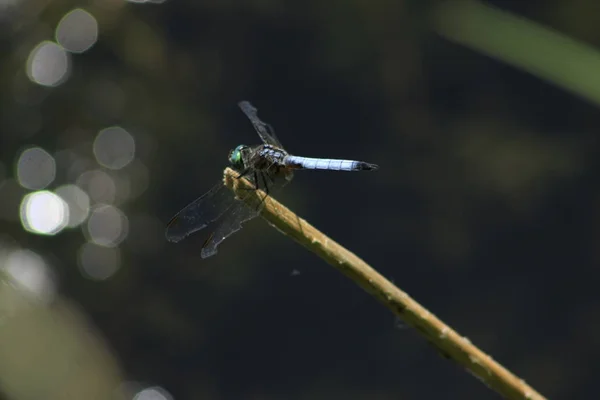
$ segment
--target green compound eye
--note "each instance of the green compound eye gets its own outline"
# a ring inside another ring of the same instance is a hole
[[[239,168],[243,168],[242,150],[246,148],[248,146],[242,145],[238,145],[235,149],[230,152],[229,157],[229,161],[234,167]]]

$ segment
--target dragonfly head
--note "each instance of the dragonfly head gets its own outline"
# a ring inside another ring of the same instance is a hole
[[[244,163],[242,153],[248,149],[248,146],[244,145],[238,145],[235,149],[231,150],[229,154],[229,162],[237,169],[243,169],[244,167]]]

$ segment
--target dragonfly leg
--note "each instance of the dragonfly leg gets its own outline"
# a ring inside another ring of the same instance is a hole
[[[240,171],[240,174],[235,178],[238,179],[239,179],[247,175],[251,172],[251,169],[249,168],[244,169],[241,173]]]
[[[259,184],[258,175],[256,171],[255,170],[253,174],[254,176],[254,181],[255,189],[253,190],[258,190],[259,186]]]
[[[252,172],[254,180],[254,188],[242,188],[242,190],[251,190],[255,191],[259,189],[260,181],[261,176],[263,181],[264,186],[265,196],[261,200],[257,207],[258,210],[264,202],[269,194],[269,184],[267,181],[267,177],[272,184],[273,182],[269,176],[264,174],[262,171],[258,172],[255,170],[253,171],[249,168],[242,171],[235,179],[239,179],[251,173]]]
[[[269,186],[270,182],[273,183],[270,180],[270,177],[263,172],[261,170],[260,174],[262,177],[264,185],[264,190],[267,196],[269,195]],[[269,182],[266,180],[269,179]]]
[[[240,188],[243,190],[254,191],[258,190],[259,186],[259,176],[256,171],[253,171],[254,185],[254,187],[252,188]],[[264,177],[263,178],[264,180]]]
[[[269,194],[269,185],[265,176],[265,172],[261,171],[259,173],[260,178],[261,176],[263,181],[264,186],[263,191],[264,189],[265,195],[261,200],[258,206],[260,208],[268,196]],[[258,178],[256,181],[258,186]]]
[[[257,176],[256,171],[253,171],[253,174],[255,183],[255,187],[253,188],[239,188],[242,190],[250,190],[254,191],[257,190],[256,184],[257,180]],[[247,175],[252,171],[250,170],[252,169],[248,168],[244,170],[235,178],[238,179],[239,179]]]
[[[270,185],[273,185],[275,183],[272,177],[268,174],[265,175],[268,180]],[[265,186],[267,186],[267,182],[265,182]]]
[[[265,191],[268,196],[270,194],[269,187],[275,184],[275,182],[272,176],[267,173],[264,173],[263,171],[263,178],[265,186]]]

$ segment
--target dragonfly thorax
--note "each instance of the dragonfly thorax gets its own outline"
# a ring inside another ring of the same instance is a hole
[[[255,150],[256,155],[255,158],[255,163],[259,164],[258,167],[262,165],[262,169],[267,168],[272,166],[279,167],[284,167],[284,160],[288,153],[281,148],[272,145],[266,144],[258,146]]]
[[[276,171],[283,167],[285,169],[284,160],[288,153],[284,150],[278,147],[266,144],[254,146],[240,145],[229,152],[229,161],[234,168],[238,170],[251,170],[264,171],[271,170]]]

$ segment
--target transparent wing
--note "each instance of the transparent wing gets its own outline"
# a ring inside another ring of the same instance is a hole
[[[235,203],[222,218],[219,222],[218,226],[205,243],[202,249],[201,254],[202,258],[206,258],[217,254],[217,247],[226,239],[234,233],[241,229],[243,223],[252,219],[259,215],[264,205],[264,198],[257,207],[250,208],[242,201],[235,200]],[[257,172],[255,177],[254,173],[247,177],[255,186],[270,196],[277,192],[287,184],[291,180],[293,176],[290,171],[286,176],[275,176],[264,173]],[[251,190],[249,190],[247,195],[251,194]]]
[[[202,258],[207,258],[217,253],[217,248],[221,242],[242,228],[242,224],[258,216],[264,205],[264,200],[256,207],[250,208],[242,201],[236,199],[234,193],[220,182],[209,191],[185,207],[171,219],[166,228],[166,239],[172,242],[178,242],[195,232],[203,229],[213,222],[219,220],[214,230],[203,245],[201,252]],[[262,172],[250,173],[246,178],[252,182],[255,188],[259,188],[269,195],[277,191],[290,181],[293,175],[289,170],[285,176],[276,176]],[[250,189],[247,195],[252,194],[254,190]]]
[[[204,244],[200,254],[204,259],[217,253],[217,247],[221,242],[241,228],[241,224],[257,216],[261,208],[251,209],[244,203],[236,199],[234,193],[220,182],[209,191],[185,207],[170,220],[166,229],[166,239],[172,242],[178,242],[195,232],[203,229],[216,220],[220,219],[216,227]],[[248,177],[248,179],[256,186],[253,175]]]
[[[228,213],[224,216],[217,227],[204,244],[201,253],[201,258],[207,258],[216,254],[217,252],[217,248],[221,242],[242,228],[242,223],[250,220],[258,216],[260,209],[252,209],[242,202],[236,200],[236,203],[230,208]]]
[[[242,101],[237,104],[240,108],[250,120],[261,139],[263,143],[273,145],[280,148],[283,148],[279,140],[276,135],[274,130],[271,125],[264,122],[258,118],[257,114],[257,110],[250,102],[246,101]]]
[[[209,191],[189,204],[173,217],[167,225],[165,236],[170,242],[178,242],[191,234],[204,228],[209,224],[219,218],[233,206],[236,201],[232,192],[224,186],[221,181]]]

